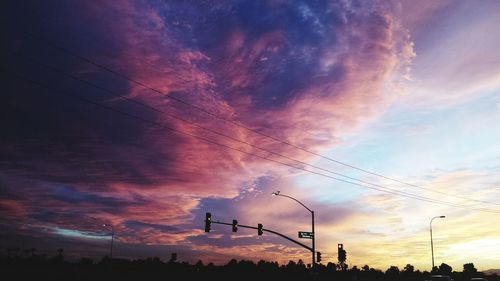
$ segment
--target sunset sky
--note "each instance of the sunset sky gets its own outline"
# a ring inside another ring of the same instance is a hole
[[[0,251],[13,247],[33,248],[52,256],[61,247],[68,257],[101,257],[108,254],[110,236],[103,223],[113,224],[116,234],[114,256],[128,258],[159,256],[165,260],[175,251],[180,260],[225,263],[231,259],[275,260],[281,263],[301,259],[310,263],[310,253],[279,237],[241,228],[233,234],[230,226],[213,225],[210,234],[203,231],[205,212],[212,212],[212,219],[270,228],[296,239],[298,231],[310,231],[310,213],[291,199],[271,196],[274,190],[296,198],[316,212],[316,249],[322,253],[324,263],[337,261],[337,243],[344,243],[348,264],[384,269],[409,263],[424,271],[431,268],[429,219],[445,214],[446,218],[433,220],[435,264],[447,263],[460,272],[464,263],[473,262],[479,270],[500,268],[500,1],[470,1],[278,1],[109,1],[12,1],[0,8],[2,37],[0,124]]]

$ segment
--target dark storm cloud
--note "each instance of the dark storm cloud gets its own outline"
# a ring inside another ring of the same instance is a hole
[[[75,204],[89,202],[95,203],[97,205],[106,205],[112,207],[119,207],[125,205],[123,200],[118,200],[114,198],[94,195],[79,191],[71,187],[67,186],[60,186],[62,187],[57,187],[53,189],[52,196],[53,199],[60,200],[66,203],[73,203]]]
[[[165,159],[172,159],[167,151],[157,152],[151,151],[143,147],[143,133],[150,125],[79,101],[70,96],[81,96],[94,101],[105,101],[113,98],[93,88],[80,85],[75,85],[75,81],[66,81],[44,69],[30,69],[30,75],[20,74],[39,81],[46,77],[44,85],[50,85],[50,89],[33,85],[26,81],[14,79],[5,83],[6,87],[3,97],[5,101],[1,106],[2,116],[2,147],[0,153],[3,157],[0,163],[4,171],[25,172],[44,180],[80,183],[128,181],[147,184],[150,180],[140,171],[139,167],[150,166],[160,170]],[[117,101],[112,104],[122,110],[150,119],[154,119],[154,115],[129,103]],[[20,67],[34,67],[30,64],[24,65],[17,64],[13,72],[23,72]],[[94,73],[93,78],[98,85],[100,80],[110,81]],[[128,86],[122,81],[122,89],[115,92],[124,94]],[[60,85],[69,82],[70,85]]]
[[[262,108],[282,108],[308,86],[326,80],[341,80],[344,74],[343,66],[339,65],[328,72],[322,71],[320,66],[324,52],[337,46],[335,29],[342,27],[345,9],[342,5],[325,1],[283,3],[260,1],[220,2],[214,3],[209,1],[202,3],[185,1],[187,2],[167,2],[159,4],[150,3],[146,5],[158,10],[158,14],[168,26],[167,32],[170,39],[181,43],[186,48],[202,52],[210,58],[210,63],[199,66],[215,74],[214,78],[217,82],[216,90],[228,98],[237,100],[243,94],[251,97],[255,107]],[[237,51],[228,49],[228,45],[239,35],[243,36],[241,44]],[[257,82],[250,84],[234,82],[240,79],[248,79],[247,75]],[[185,92],[181,95],[189,96],[190,92]]]
[[[338,66],[335,70],[329,73],[322,73],[320,65],[323,53],[328,49],[335,48],[336,36],[331,31],[342,25],[341,14],[341,7],[325,1],[285,3],[279,3],[260,1],[243,1],[237,3],[231,8],[230,13],[226,10],[216,10],[214,16],[193,27],[193,32],[202,38],[197,46],[203,52],[215,59],[212,67],[217,70],[218,90],[231,100],[235,93],[251,95],[254,106],[258,108],[282,108],[308,86],[324,79],[341,79],[343,74],[342,66]],[[250,85],[235,83],[235,79],[244,74],[249,75],[258,82]],[[235,53],[227,49],[228,45],[220,45],[220,41],[225,42],[229,45],[233,44],[232,40],[241,40],[241,46]],[[210,26],[211,30],[219,36],[217,44],[209,44],[215,40],[206,36],[213,33],[206,32],[206,25]],[[228,54],[224,59],[220,53]],[[242,68],[239,72],[234,67]]]
[[[17,52],[4,59],[9,72],[42,83],[51,88],[40,87],[18,78],[2,76],[4,87],[0,112],[1,135],[0,166],[4,172],[26,175],[46,181],[66,183],[94,183],[129,182],[147,184],[155,181],[150,173],[143,171],[141,167],[167,174],[169,169],[163,164],[174,158],[168,151],[153,151],[143,146],[144,131],[149,129],[152,125],[120,115],[73,98],[73,96],[81,96],[92,101],[110,103],[120,109],[150,120],[156,120],[155,114],[137,105],[122,100],[112,101],[115,97],[128,94],[130,86],[128,81],[93,66],[57,48],[59,45],[78,54],[92,56],[105,50],[110,53],[114,52],[115,41],[104,30],[99,22],[89,21],[81,12],[83,2],[77,1],[56,1],[44,3],[38,2],[27,5],[20,3],[10,3],[5,16],[6,23],[2,29],[10,39],[3,47],[8,52]],[[110,90],[105,92],[61,74],[61,72],[76,76]],[[165,143],[176,142],[176,136],[169,136]]]

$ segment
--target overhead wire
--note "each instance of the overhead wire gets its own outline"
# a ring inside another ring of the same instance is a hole
[[[207,128],[196,123],[177,116],[175,115],[147,104],[109,90],[96,84],[80,78],[59,69],[53,66],[45,64],[32,58],[27,59],[55,72],[86,84],[92,87],[102,91],[114,97],[118,96],[130,102],[134,103],[155,111],[156,112],[164,114],[170,117],[199,128],[224,137],[236,142],[238,142],[276,156],[282,157],[300,164],[307,166],[345,178],[381,188],[390,190],[404,194],[415,196],[414,194],[408,193],[403,191],[397,190],[381,185],[362,180],[327,169],[299,160],[287,156],[258,146],[253,144],[233,137],[209,128]],[[18,53],[14,53],[12,54],[19,55]]]
[[[31,61],[60,74],[81,82],[107,93],[117,95],[125,99],[130,102],[132,102],[169,116],[176,119],[190,124],[197,127],[225,137],[237,142],[239,142],[252,147],[268,153],[274,155],[279,156],[298,163],[317,169],[340,176],[353,180],[358,181],[362,183],[397,192],[411,196],[417,196],[414,194],[405,192],[388,188],[388,187],[372,183],[352,177],[348,176],[314,165],[305,162],[265,149],[244,141],[237,139],[233,137],[216,131],[202,126],[188,120],[179,117],[136,100],[130,98],[126,96],[118,94],[98,85],[65,72],[53,66],[42,63],[32,58],[26,58]],[[432,199],[439,202],[447,203],[451,203],[450,202]],[[17,52],[13,54],[19,55]]]
[[[427,202],[449,206],[493,213],[500,213],[500,211],[498,211],[482,208],[477,208],[429,198],[391,189],[384,187],[386,189],[366,185],[351,181],[331,176],[318,172],[310,170],[260,155],[248,152],[244,150],[214,141],[210,139],[170,127],[158,122],[120,110],[110,106],[103,104],[72,94],[62,94],[59,90],[37,81],[18,75],[10,73],[6,73],[43,88],[56,92],[56,94],[68,97],[68,96],[80,101],[88,103],[114,112],[120,114],[125,115],[131,118],[157,126],[174,132],[183,135],[199,139],[206,142],[228,149],[234,150],[251,156],[259,158],[303,171],[350,184],[370,189],[414,199]]]
[[[96,62],[86,57],[76,53],[37,35],[26,31],[22,31],[30,37],[42,42],[51,47],[83,61],[108,72],[160,95],[165,98],[170,99],[204,113],[208,115],[259,135],[277,142],[294,148],[310,154],[336,163],[362,172],[411,187],[447,196],[475,202],[500,206],[500,203],[497,203],[484,200],[480,200],[466,197],[416,185],[377,173],[340,161],[316,152],[312,151],[289,142],[275,137],[244,125],[231,119],[229,119],[198,106],[185,101],[170,94],[166,94],[161,91],[146,84],[136,79],[134,79],[124,74],[102,64]]]

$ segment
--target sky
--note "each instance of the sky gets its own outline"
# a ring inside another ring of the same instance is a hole
[[[402,268],[409,263],[423,271],[431,268],[429,223],[434,216],[447,216],[432,223],[436,264],[447,263],[460,272],[464,263],[473,262],[480,271],[500,267],[500,107],[499,1],[471,1],[206,1],[16,1],[2,5],[2,85],[0,109],[0,229],[2,252],[11,247],[32,248],[52,256],[61,247],[68,258],[101,257],[109,252],[110,229],[101,225],[112,224],[115,234],[114,257],[132,258],[158,256],[165,260],[175,251],[181,261],[225,263],[231,259],[274,260],[283,263],[300,259],[311,262],[308,251],[268,232],[259,237],[254,230],[240,228],[233,234],[230,226],[212,225],[211,233],[204,233],[205,212],[211,212],[213,220],[255,226],[260,224],[298,240],[297,231],[311,231],[311,213],[292,200],[270,194],[275,191],[296,198],[315,212],[316,249],[322,253],[323,263],[337,262],[337,243],[345,245],[348,264],[385,269],[392,265]]]

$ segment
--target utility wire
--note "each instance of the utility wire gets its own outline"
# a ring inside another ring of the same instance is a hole
[[[219,119],[239,127],[277,142],[294,148],[310,154],[336,163],[356,170],[382,178],[388,180],[423,190],[435,193],[458,198],[469,201],[500,206],[500,203],[491,202],[482,200],[472,199],[467,197],[439,191],[406,182],[361,168],[332,158],[316,152],[312,151],[289,142],[272,136],[255,129],[251,128],[233,120],[229,119],[200,107],[173,96],[165,93],[146,84],[108,67],[104,65],[87,58],[39,36],[23,30],[23,32],[33,38],[67,54],[77,58],[87,63],[104,70],[115,75],[160,95],[197,110],[215,118]]]
[[[147,108],[166,115],[170,117],[199,128],[224,137],[236,142],[238,142],[273,155],[285,158],[294,162],[320,170],[329,173],[366,184],[413,196],[417,196],[416,195],[377,184],[372,183],[336,172],[299,160],[284,155],[258,146],[248,142],[241,140],[220,132],[202,126],[194,122],[182,118],[147,104],[117,93],[88,81],[80,78],[54,67],[40,62],[32,58],[25,58],[40,65],[55,72],[86,84],[99,90],[103,91],[108,95],[113,95],[110,97],[114,97],[118,96],[130,102]],[[435,200],[437,201],[450,203],[445,201]],[[19,56],[16,52],[12,54]]]
[[[236,142],[238,142],[276,156],[282,157],[300,164],[308,166],[322,171],[356,181],[369,185],[393,191],[412,196],[417,196],[414,194],[397,190],[381,185],[362,180],[326,169],[300,160],[295,159],[279,153],[266,149],[245,141],[241,140],[220,132],[202,126],[198,124],[162,110],[131,98],[125,95],[119,94],[108,89],[73,75],[53,66],[41,62],[33,58],[20,55],[18,52],[11,52],[15,55],[30,61],[43,67],[70,78],[102,91],[114,98],[117,96],[122,98],[129,102],[136,104],[166,115],[170,117],[204,130],[224,137]],[[450,202],[439,200],[435,200],[437,201],[446,203],[450,203]],[[477,200],[468,200],[472,202]]]
[[[255,157],[276,163],[299,170],[350,184],[370,189],[405,197],[427,202],[461,208],[493,213],[500,213],[500,211],[482,208],[477,208],[433,199],[425,197],[402,192],[395,190],[390,190],[382,189],[377,187],[369,186],[343,179],[331,176],[325,174],[300,167],[246,151],[241,149],[217,142],[210,139],[176,129],[165,125],[156,121],[154,121],[117,109],[113,107],[90,100],[76,95],[63,93],[59,90],[37,81],[15,74],[7,73],[17,78],[51,91],[55,91],[56,94],[66,97],[72,97],[79,101],[91,104],[111,111],[120,114],[124,115],[142,122],[149,123],[155,126],[166,129],[179,134],[191,137],[228,149],[236,151]]]
[[[219,132],[202,126],[169,113],[128,97],[124,95],[121,95],[110,90],[78,77],[63,71],[57,68],[40,62],[35,59],[27,57],[27,59],[55,72],[86,84],[99,90],[103,91],[107,94],[121,97],[130,102],[143,106],[171,117],[199,128],[224,137],[260,150],[270,154],[278,156],[295,162],[304,165],[326,172],[366,184],[377,187],[412,196],[419,196],[417,195],[397,190],[384,186],[362,180],[339,173],[314,165],[265,149],[260,147]],[[433,199],[438,202],[447,203],[451,202]],[[12,54],[19,56],[19,55],[16,51]]]

